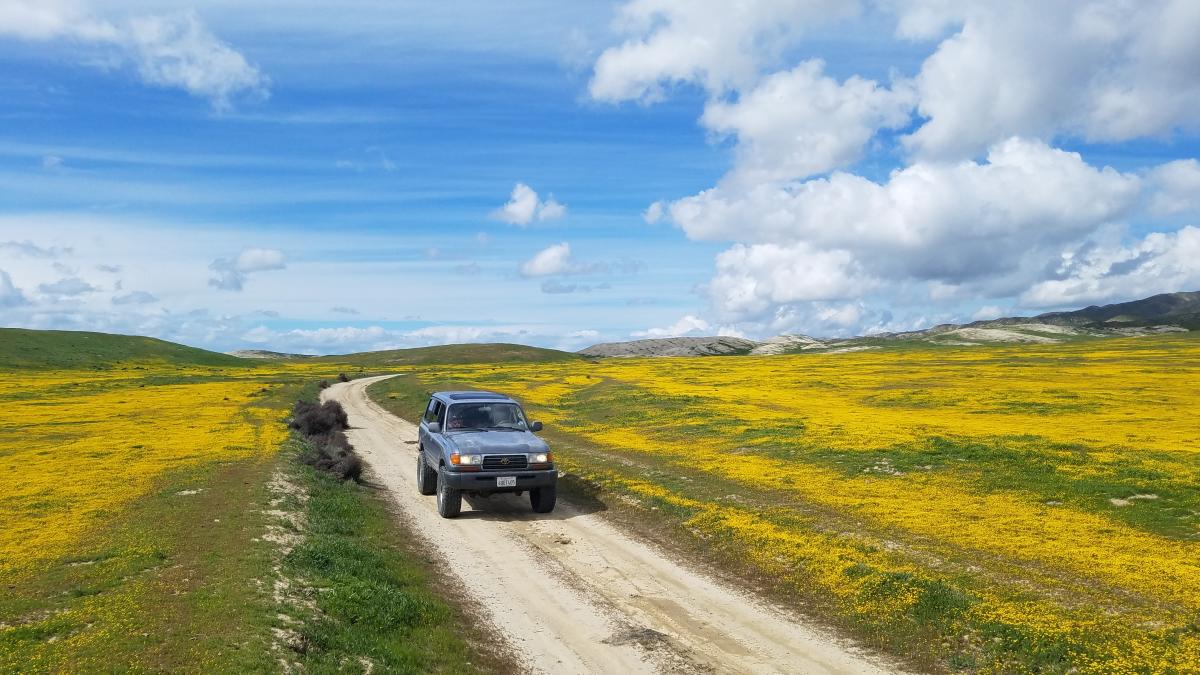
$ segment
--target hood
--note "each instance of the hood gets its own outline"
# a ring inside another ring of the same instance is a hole
[[[545,452],[548,448],[547,444],[531,432],[499,431],[462,431],[454,432],[448,436],[461,454],[511,454]]]

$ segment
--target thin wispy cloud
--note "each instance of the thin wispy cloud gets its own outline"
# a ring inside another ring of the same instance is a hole
[[[286,258],[282,251],[274,249],[252,248],[243,250],[236,258],[218,258],[208,266],[215,274],[209,281],[209,285],[222,290],[241,291],[250,275],[261,272],[284,269],[286,265]]]
[[[111,20],[98,15],[83,3],[47,2],[40,0],[6,0],[0,7],[0,33],[31,41],[61,40],[101,50],[98,56],[128,65],[147,85],[182,89],[195,96],[208,99],[216,111],[228,110],[236,96],[265,98],[269,90],[269,80],[239,52],[215,36],[203,23],[195,11],[160,14],[135,15],[119,20]],[[78,56],[81,62],[91,59],[93,55],[83,52]],[[48,157],[52,166],[60,164],[61,158]]]
[[[29,240],[22,241],[8,241],[0,242],[0,253],[14,256],[23,257],[52,259],[71,253],[72,249],[68,247],[54,246],[41,246]]]

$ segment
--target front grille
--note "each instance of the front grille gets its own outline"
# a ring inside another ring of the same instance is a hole
[[[486,471],[498,471],[523,470],[527,468],[527,456],[522,454],[515,455],[487,455],[483,457],[482,468]]]

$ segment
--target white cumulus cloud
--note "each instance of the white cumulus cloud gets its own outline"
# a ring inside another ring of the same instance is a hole
[[[523,276],[530,277],[540,277],[565,274],[569,273],[572,267],[570,245],[565,242],[549,246],[535,254],[532,258],[521,264],[520,271]]]
[[[1055,307],[1083,305],[1114,300],[1131,300],[1159,293],[1200,289],[1200,227],[1189,226],[1172,233],[1150,233],[1140,240],[1127,244],[1082,247],[1063,256],[1055,278],[1038,282],[1021,295],[1021,301],[1028,306]]]
[[[1155,190],[1150,199],[1150,210],[1157,215],[1171,215],[1191,211],[1200,211],[1200,163],[1195,159],[1170,161],[1153,169],[1149,176]]]
[[[811,26],[857,12],[857,2],[841,0],[744,0],[735,4],[708,0],[630,0],[618,10],[616,27],[627,36],[623,43],[605,50],[596,61],[589,89],[591,96],[599,100],[614,102],[633,100],[652,102],[664,97],[664,86],[679,83],[699,84],[716,95],[751,84],[763,66],[774,61],[785,48]]]
[[[1200,40],[1200,4],[1190,0],[1149,0],[1133,3],[1117,0],[1052,3],[1034,0],[944,2],[940,0],[902,0],[896,3],[901,36],[916,39],[941,38],[935,52],[924,62],[916,79],[920,113],[929,119],[907,141],[922,157],[970,157],[998,140],[1014,135],[1043,137],[1078,136],[1095,141],[1118,142],[1200,127]],[[947,27],[953,32],[942,40]]]
[[[521,264],[519,270],[521,275],[525,277],[540,277],[593,274],[607,271],[611,268],[603,263],[584,263],[573,260],[570,245],[566,241],[546,247]]]
[[[737,139],[734,179],[743,184],[801,178],[851,164],[859,159],[863,149],[880,128],[893,128],[907,124],[914,101],[911,88],[903,81],[894,88],[884,87],[873,81],[854,76],[841,83],[823,73],[825,62],[810,59],[792,69],[771,75],[733,101],[714,100],[708,104],[701,120],[706,127],[718,133],[734,135]]]
[[[691,238],[742,242],[717,258],[717,275],[708,287],[715,307],[731,317],[761,314],[784,302],[853,298],[883,281],[935,281],[951,284],[994,281],[1041,272],[1063,247],[1080,241],[1102,226],[1120,220],[1136,207],[1142,194],[1140,177],[1089,165],[1077,154],[1058,150],[1036,141],[1011,139],[992,147],[986,162],[920,162],[894,172],[884,184],[838,171],[829,177],[802,182],[765,183],[746,189],[730,190],[718,187],[671,204],[671,217]]]
[[[634,337],[647,338],[678,337],[692,335],[710,335],[714,327],[708,321],[693,315],[685,315],[669,326],[656,328],[651,328],[644,331],[636,331],[630,334]]]
[[[716,273],[708,288],[709,295],[719,315],[735,319],[760,316],[777,306],[795,302],[839,299],[857,297],[879,283],[864,272],[851,253],[843,250],[821,251],[798,243],[786,246],[776,244],[738,245],[719,254],[716,259]]]
[[[542,201],[534,189],[523,183],[517,183],[514,187],[508,202],[493,212],[492,216],[507,223],[524,226],[536,221],[544,221],[560,219],[566,215],[567,207],[550,196]]]
[[[642,215],[644,221],[648,224],[655,224],[661,221],[665,213],[665,205],[663,201],[659,200],[650,204],[645,210]]]
[[[716,259],[714,276],[703,286],[716,318],[767,331],[801,324],[830,329],[897,330],[914,322],[952,320],[955,312],[1072,302],[1071,298],[1123,297],[1114,278],[1143,289],[1189,283],[1182,262],[1156,250],[1166,241],[1185,246],[1184,231],[1132,238],[1129,226],[1173,228],[1173,224],[1138,221],[1200,210],[1200,167],[1193,158],[1120,172],[1053,147],[1056,141],[1120,143],[1143,138],[1168,139],[1200,128],[1200,3],[1184,0],[1085,0],[1081,2],[896,0],[869,6],[875,17],[895,22],[897,36],[928,54],[914,71],[890,74],[888,83],[848,73],[807,56],[804,40],[818,25],[856,13],[859,4],[762,0],[737,3],[629,0],[618,9],[616,26],[624,38],[597,57],[588,91],[596,100],[656,102],[678,85],[699,87],[707,98],[700,123],[718,138],[732,138],[732,166],[716,186],[692,196],[653,204],[642,214],[647,223],[669,218],[692,239],[732,242]],[[882,181],[845,170],[865,159],[875,170],[898,159],[902,163]],[[862,304],[866,296],[885,307],[933,305],[928,311],[895,314]],[[1104,267],[1104,256],[1128,256]]]

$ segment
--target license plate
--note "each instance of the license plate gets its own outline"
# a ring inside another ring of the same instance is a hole
[[[497,477],[497,488],[510,487],[516,487],[516,476],[510,477]]]

